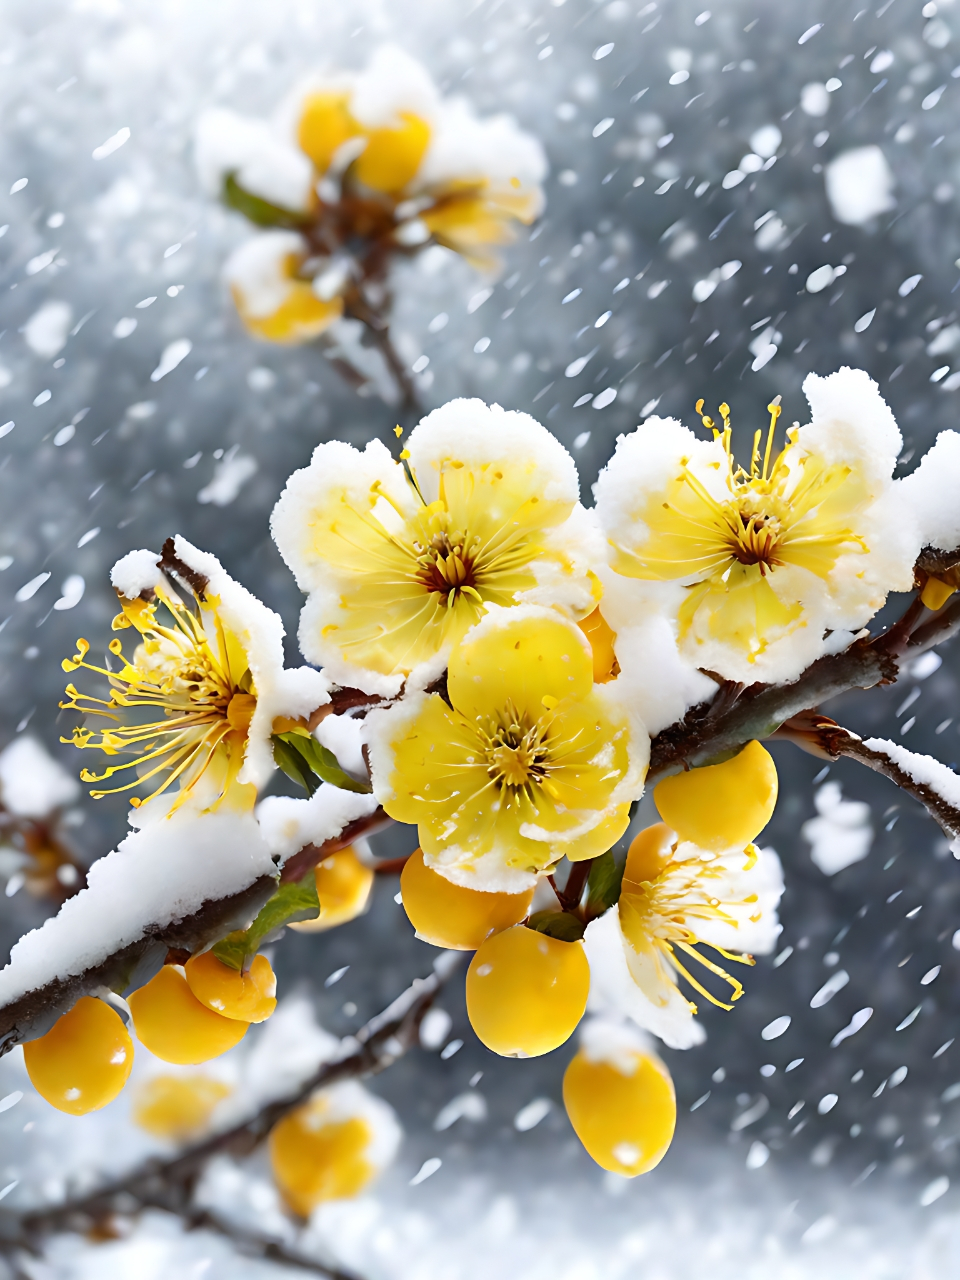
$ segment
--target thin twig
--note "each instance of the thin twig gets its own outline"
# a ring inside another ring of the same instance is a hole
[[[192,1215],[190,1223],[191,1228],[213,1232],[229,1240],[239,1254],[280,1264],[294,1269],[307,1271],[330,1280],[359,1280],[356,1274],[327,1264],[306,1254],[291,1249],[282,1242],[244,1230],[234,1223],[226,1221],[209,1211]]]
[[[960,836],[960,811],[932,787],[917,780],[889,755],[883,751],[870,746],[858,736],[828,717],[815,712],[806,712],[786,722],[775,736],[788,739],[809,753],[832,761],[842,756],[856,760],[893,781],[899,788],[917,799],[952,840]]]
[[[647,778],[648,786],[667,774],[724,758],[752,739],[763,740],[773,735],[786,721],[852,689],[868,689],[882,683],[895,683],[903,666],[924,651],[951,638],[960,631],[960,600],[947,607],[919,626],[915,625],[923,611],[914,599],[899,622],[876,639],[865,638],[854,642],[843,652],[818,659],[792,683],[780,685],[755,685],[746,689],[718,715],[714,714],[712,702],[691,708],[682,720],[659,733],[651,742],[651,758]]]

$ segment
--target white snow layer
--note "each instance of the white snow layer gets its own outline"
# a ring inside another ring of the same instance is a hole
[[[867,145],[842,152],[826,165],[824,175],[826,193],[833,215],[839,222],[849,225],[863,225],[895,207],[896,201],[893,195],[895,180],[884,153],[878,145]]]
[[[284,209],[302,211],[308,209],[312,196],[313,169],[308,158],[263,121],[242,116],[231,110],[216,108],[204,112],[198,121],[195,143],[195,162],[201,182],[210,195],[221,196],[226,177],[232,175],[243,190]]]
[[[578,1031],[581,1053],[590,1061],[596,1063],[607,1063],[625,1075],[633,1075],[637,1066],[637,1055],[655,1056],[653,1042],[649,1035],[632,1023],[601,1016],[591,1016],[582,1022]]]
[[[94,863],[88,871],[88,886],[63,904],[57,914],[19,940],[12,949],[10,961],[0,973],[0,1007],[54,980],[74,976],[103,962],[113,953],[140,939],[150,926],[163,927],[193,914],[207,899],[219,899],[244,890],[260,877],[276,874],[276,866],[254,816],[227,809],[199,814],[184,809],[153,821],[127,836],[114,851]]]
[[[884,754],[917,783],[927,786],[948,804],[960,811],[960,777],[951,768],[930,756],[909,751],[898,744],[888,740],[872,738],[864,741],[865,747]]]
[[[240,245],[226,261],[223,270],[224,281],[239,295],[238,303],[244,315],[252,319],[264,318],[277,312],[286,300],[293,286],[288,265],[290,258],[303,259],[307,250],[306,240],[298,233],[284,230],[268,230],[254,236]]]
[[[811,844],[811,859],[825,875],[831,876],[865,858],[869,853],[874,837],[874,831],[870,821],[870,807],[866,802],[843,800],[840,783],[830,780],[818,789],[814,802],[819,816],[806,821],[801,828],[801,835]]]
[[[120,595],[129,600],[135,599],[144,591],[152,591],[160,584],[165,582],[165,577],[158,564],[159,558],[158,553],[143,549],[136,549],[127,553],[113,565],[110,575],[111,583]]]
[[[79,781],[65,770],[45,749],[38,740],[30,736],[18,736],[0,754],[0,803],[11,813],[19,817],[37,819],[44,818],[54,810],[75,802],[81,793]]]
[[[519,473],[530,471],[536,475],[538,493],[544,501],[575,503],[579,496],[578,472],[572,457],[556,437],[532,416],[473,398],[456,398],[426,415],[411,433],[406,443],[411,463],[427,503],[434,501],[439,497],[439,469],[444,462],[457,461],[472,470],[496,463]]]
[[[338,835],[346,825],[375,811],[379,803],[375,795],[347,791],[323,782],[309,799],[270,795],[257,805],[257,816],[263,836],[272,853],[280,855],[281,863],[308,844],[319,846]]]
[[[285,670],[283,663],[283,626],[279,617],[230,576],[213,554],[201,551],[177,534],[175,538],[175,554],[189,567],[208,579],[207,594],[209,605],[236,636],[245,652],[256,692],[256,706],[249,727],[245,758],[238,780],[262,787],[276,769],[270,737],[276,717],[305,718],[320,706],[329,702],[328,685],[323,675],[307,666]]]
[[[960,432],[950,430],[939,433],[933,446],[924,456],[917,468],[899,483],[901,494],[918,526],[920,545],[951,551],[960,546],[960,503],[957,498],[960,481]]]

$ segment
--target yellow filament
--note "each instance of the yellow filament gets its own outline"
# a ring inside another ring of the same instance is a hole
[[[131,661],[124,658],[120,639],[111,640],[109,651],[124,662],[118,672],[86,661],[90,643],[79,639],[76,656],[63,662],[65,672],[82,668],[107,679],[112,689],[107,700],[83,693],[70,683],[60,707],[113,721],[113,726],[96,731],[80,725],[64,740],[82,749],[94,748],[111,757],[126,753],[134,757],[96,774],[85,768],[80,775],[84,782],[101,782],[132,769],[134,778],[115,788],[92,791],[93,798],[130,790],[165,775],[148,800],[166,791],[174,782],[181,781],[182,800],[217,760],[221,799],[237,781],[256,700],[246,658],[234,635],[227,633],[212,601],[192,612],[177,596],[159,590],[156,603],[124,602],[124,612],[115,620],[114,629],[134,625],[142,639]],[[156,619],[157,604],[163,604],[173,623],[164,626]],[[147,708],[160,713],[146,720],[140,718]],[[130,802],[137,808],[144,800],[134,799]]]

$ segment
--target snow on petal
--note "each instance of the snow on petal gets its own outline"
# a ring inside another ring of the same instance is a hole
[[[451,650],[490,605],[511,605],[526,601],[560,607],[579,619],[595,608],[597,587],[591,572],[601,550],[595,529],[579,507],[576,467],[561,443],[531,417],[473,400],[455,400],[428,415],[411,433],[406,447],[410,477],[380,441],[370,441],[362,453],[338,440],[318,445],[309,467],[292,474],[272,516],[272,532],[282,555],[308,597],[301,617],[300,642],[305,657],[324,666],[331,680],[390,697],[403,685],[423,686],[441,674]]]

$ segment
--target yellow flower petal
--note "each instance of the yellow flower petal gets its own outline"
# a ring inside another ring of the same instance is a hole
[[[321,174],[326,172],[335,152],[343,143],[361,132],[361,128],[351,116],[348,109],[349,95],[345,93],[328,93],[318,92],[307,95],[297,127],[297,140],[301,149],[310,159]]]
[[[390,194],[401,192],[415,176],[430,142],[431,130],[427,122],[411,113],[400,113],[400,126],[366,130],[367,145],[352,167],[353,174],[360,183],[375,190]]]
[[[467,638],[451,656],[448,673],[448,690],[453,704],[466,716],[481,715],[512,700],[518,711],[536,720],[549,708],[544,699],[585,699],[593,685],[592,653],[581,631],[572,627],[558,615],[555,619],[545,618],[532,627],[528,615],[513,619],[507,614],[499,616],[496,626],[487,626],[483,632]]]

